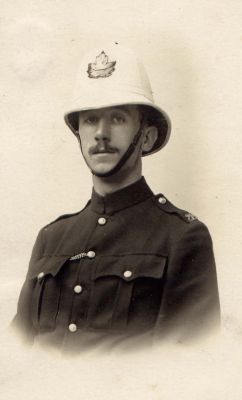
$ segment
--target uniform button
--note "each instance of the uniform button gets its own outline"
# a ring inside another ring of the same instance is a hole
[[[160,197],[158,200],[159,203],[161,204],[165,204],[167,201],[165,197]]]
[[[38,279],[42,279],[44,276],[44,272],[40,272],[37,277]]]
[[[98,220],[98,224],[101,225],[105,225],[107,221],[106,222],[106,218],[102,217],[101,216]]]
[[[69,328],[69,331],[72,332],[72,333],[77,331],[77,327],[76,324],[72,323],[71,323],[68,328]]]
[[[78,285],[77,284],[74,288],[74,292],[78,294],[82,292],[82,286]]]
[[[94,251],[88,251],[87,253],[87,257],[91,259],[94,258],[95,258],[96,255]]]
[[[126,270],[123,274],[125,278],[130,278],[132,276],[132,272],[130,270]]]

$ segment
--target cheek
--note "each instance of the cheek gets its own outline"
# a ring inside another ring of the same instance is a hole
[[[79,139],[81,148],[84,154],[87,153],[88,149],[90,146],[89,141],[89,137],[87,135],[79,134]]]
[[[83,143],[89,142],[94,136],[95,135],[95,131],[93,127],[90,126],[88,127],[84,125],[85,126],[80,126],[82,124],[79,124],[79,135],[80,138]]]
[[[132,126],[120,127],[116,129],[113,130],[113,141],[114,141],[123,148],[128,147],[132,142],[139,128],[138,123],[136,127],[136,125]]]

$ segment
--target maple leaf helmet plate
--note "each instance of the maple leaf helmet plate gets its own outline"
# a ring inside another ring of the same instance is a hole
[[[158,128],[158,137],[152,149],[148,152],[142,153],[143,156],[151,154],[156,152],[166,145],[169,139],[171,127],[170,120],[168,116],[154,101],[148,76],[142,63],[137,57],[132,50],[115,43],[107,45],[97,48],[85,55],[82,60],[77,77],[74,96],[72,101],[69,105],[69,111],[66,112],[64,118],[66,123],[75,135],[78,137],[78,118],[79,112],[87,110],[104,108],[123,105],[143,105],[148,107],[149,120]]]

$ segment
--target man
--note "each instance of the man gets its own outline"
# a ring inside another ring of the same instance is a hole
[[[191,214],[174,206],[162,194],[154,195],[142,175],[142,156],[147,156],[161,149],[169,141],[170,123],[167,115],[154,103],[148,78],[143,66],[132,52],[116,43],[90,52],[82,61],[73,107],[65,116],[65,121],[77,138],[84,158],[93,178],[93,190],[91,199],[83,210],[73,215],[65,215],[41,229],[34,247],[26,280],[20,295],[17,314],[14,321],[28,339],[56,345],[63,349],[71,347],[80,350],[106,342],[114,344],[133,338],[138,341],[144,337],[144,344],[157,337],[162,340],[173,335],[176,340],[187,340],[219,324],[219,304],[216,273],[211,239],[206,227]]]

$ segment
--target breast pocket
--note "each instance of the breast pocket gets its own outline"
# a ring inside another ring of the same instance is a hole
[[[115,331],[130,330],[130,331],[150,329],[155,323],[160,304],[162,294],[163,282],[166,264],[166,257],[158,254],[131,254],[125,255],[105,256],[101,257],[96,267],[93,283],[89,321],[90,326],[96,329],[109,329]]]
[[[32,295],[31,310],[31,317],[34,328],[39,332],[51,331],[55,329],[56,325],[56,318],[59,310],[60,290],[60,284],[57,278],[58,273],[64,264],[67,258],[65,257],[47,257],[47,256],[40,259],[32,268],[27,278],[34,281],[34,287]]]

